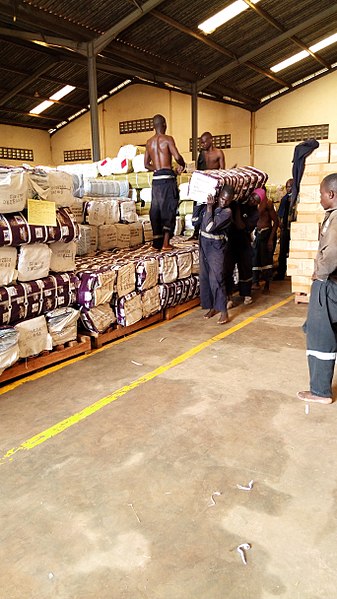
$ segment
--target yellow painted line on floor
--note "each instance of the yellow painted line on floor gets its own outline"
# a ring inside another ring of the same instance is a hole
[[[158,367],[135,380],[129,384],[122,387],[111,394],[95,402],[89,406],[50,427],[25,441],[20,445],[9,450],[0,458],[0,465],[13,460],[13,456],[19,452],[30,450],[38,446],[54,437],[92,415],[104,407],[115,401],[141,385],[163,374],[174,367],[181,364],[217,342],[222,340],[236,332],[242,329],[256,320],[274,311],[283,306],[292,300],[294,296],[291,296],[251,316],[230,328],[225,330],[181,354],[169,362]]]
[[[66,359],[65,361],[43,369],[7,384],[0,388],[0,396],[30,381],[37,380],[77,362],[79,362],[101,352],[112,348],[112,347],[145,333],[169,323],[169,320],[164,320],[158,322],[120,338],[111,341],[100,348],[92,350],[89,353],[80,355],[70,359]],[[201,308],[197,306],[173,318],[175,320],[186,317],[194,311]]]

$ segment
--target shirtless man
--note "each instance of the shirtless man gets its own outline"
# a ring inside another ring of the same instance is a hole
[[[273,271],[273,256],[275,245],[277,231],[279,224],[279,220],[272,201],[267,198],[264,188],[258,188],[252,193],[252,197],[256,196],[260,201],[258,207],[259,217],[255,231],[255,239],[253,245],[253,282],[252,289],[259,289],[259,284],[260,276],[265,282],[263,292],[268,294]]]
[[[179,199],[179,193],[176,180],[176,175],[181,173],[185,167],[185,163],[176,146],[173,137],[165,134],[167,126],[165,118],[162,115],[158,114],[153,117],[154,128],[156,133],[147,141],[144,162],[147,169],[154,172],[152,187],[152,198],[150,212],[150,217],[153,233],[153,248],[157,250],[169,251],[174,247],[168,242],[174,233],[176,219],[176,215]],[[174,157],[179,166],[177,168],[175,172],[172,168],[172,157]]]
[[[202,134],[200,142],[201,147],[201,151],[198,158],[198,162],[197,166],[198,170],[225,169],[225,157],[223,151],[213,146],[213,138],[210,132],[206,132]]]

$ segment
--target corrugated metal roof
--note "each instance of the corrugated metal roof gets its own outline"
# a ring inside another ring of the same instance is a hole
[[[88,107],[88,71],[86,58],[75,43],[99,39],[101,34],[113,28],[113,35],[97,57],[97,79],[98,97],[104,96],[130,78],[134,82],[145,80],[164,87],[166,83],[191,91],[190,83],[197,83],[198,89],[222,101],[223,96],[229,97],[245,108],[255,110],[261,106],[260,99],[276,92],[286,85],[291,89],[293,84],[313,76],[320,76],[324,68],[319,58],[329,66],[337,61],[337,44],[321,50],[317,59],[310,57],[275,75],[270,70],[271,66],[300,51],[299,44],[286,33],[295,26],[297,40],[309,46],[337,31],[337,4],[327,0],[261,0],[254,9],[250,8],[212,33],[200,39],[199,23],[223,8],[231,4],[232,0],[173,0],[169,2],[150,0],[47,0],[22,0],[11,7],[10,3],[0,0],[2,23],[0,30],[0,73],[1,77],[0,122],[27,125],[39,128],[54,128],[58,120],[64,121]],[[29,115],[29,110],[35,106],[38,98],[47,98],[62,86],[70,83],[77,88],[59,103],[54,105],[38,118]],[[50,37],[67,38],[73,50],[49,45]],[[36,36],[48,43],[46,47],[34,44],[27,32],[35,32]],[[132,16],[134,22],[125,28],[120,27],[120,21]],[[273,19],[277,20],[278,28],[270,24]],[[140,5],[146,14],[141,14]]]

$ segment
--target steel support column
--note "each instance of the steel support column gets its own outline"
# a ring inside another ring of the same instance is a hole
[[[197,160],[198,146],[198,104],[197,85],[192,83],[191,109],[192,119],[192,160]]]
[[[100,161],[100,146],[99,123],[98,113],[97,96],[97,86],[96,63],[96,57],[94,51],[94,45],[91,41],[88,45],[88,73],[89,93],[90,113],[92,148],[92,157],[93,161]]]

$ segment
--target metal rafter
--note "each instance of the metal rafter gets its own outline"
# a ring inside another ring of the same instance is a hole
[[[94,50],[96,54],[103,50],[105,47],[123,31],[133,24],[157,6],[163,2],[163,0],[147,0],[142,4],[141,9],[137,9],[122,19],[120,21],[110,28],[102,35],[94,41]]]
[[[18,114],[34,119],[38,119],[53,121],[58,122],[60,121],[60,117],[57,118],[49,116],[41,115],[30,114],[29,112],[25,112],[24,110],[14,109],[15,108],[1,107],[0,111],[5,112],[9,112],[14,114]]]
[[[0,27],[0,35],[3,35],[7,37],[12,37],[16,39],[20,39],[32,42],[36,41],[45,43],[51,45],[55,46],[59,46],[70,49],[81,54],[86,55],[86,51],[87,43],[83,42],[75,42],[72,40],[55,36],[45,35],[40,33],[23,31],[15,29]]]
[[[40,101],[45,101],[50,100],[48,96],[38,94],[38,95],[29,94],[22,91],[21,92],[17,92],[16,96],[17,95],[29,100]],[[72,103],[63,99],[61,100],[53,100],[53,103],[57,105],[64,106],[68,106],[70,107],[78,110],[83,108],[83,105]],[[0,89],[0,96],[6,94],[9,90],[4,89]]]
[[[196,32],[167,16],[157,10],[152,10],[150,14],[163,22],[184,33],[194,38],[225,56],[231,58],[236,61],[238,58],[236,54],[228,49],[213,41],[205,35]],[[283,86],[289,87],[288,83],[273,73],[266,71],[248,60],[245,64],[249,68],[273,80]]]
[[[309,18],[285,32],[275,37],[271,40],[261,45],[257,48],[239,57],[236,61],[232,61],[223,67],[215,71],[198,82],[198,92],[206,88],[217,79],[239,65],[244,64],[249,60],[267,51],[282,41],[283,41],[305,29],[314,25],[320,22],[324,22],[333,14],[337,12],[337,4],[333,4],[327,9],[317,13],[312,17]]]
[[[280,32],[287,32],[286,28],[278,21],[273,17],[264,9],[259,6],[255,5],[251,0],[243,0],[247,5],[254,10],[254,12],[260,16]],[[319,63],[326,68],[331,69],[331,65],[319,56],[312,52],[307,45],[302,42],[299,38],[294,35],[289,35],[289,40],[293,41],[297,46],[306,51]]]
[[[39,124],[38,128],[36,125],[16,120],[15,122],[0,117],[0,124],[3,124],[13,126],[19,126],[27,128],[37,129],[42,129],[47,131],[49,130],[51,126],[49,125],[45,125]]]
[[[19,84],[9,92],[0,98],[0,106],[2,106],[18,93],[41,77],[45,73],[51,69],[55,64],[55,62],[51,63],[48,63],[36,71],[36,72],[31,75],[24,81]]]

